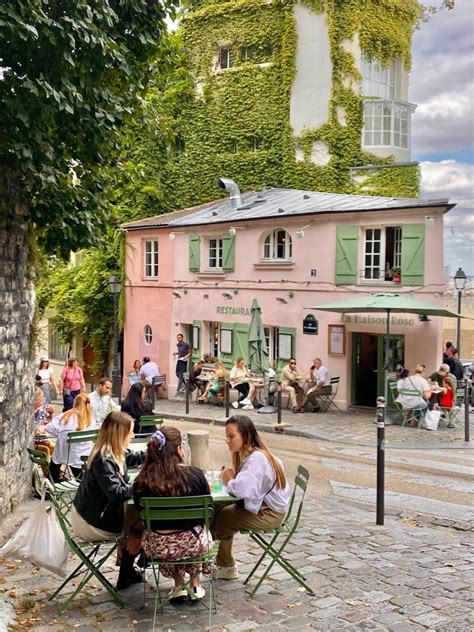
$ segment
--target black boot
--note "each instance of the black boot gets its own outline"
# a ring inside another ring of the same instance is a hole
[[[143,581],[143,577],[139,572],[135,570],[134,565],[135,556],[130,554],[126,549],[123,549],[118,579],[116,589],[121,590],[126,589],[135,583],[139,583]]]

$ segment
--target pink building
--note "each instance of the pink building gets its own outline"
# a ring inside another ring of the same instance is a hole
[[[221,357],[229,368],[239,355],[247,356],[247,337],[252,299],[256,298],[261,308],[271,359],[281,368],[292,355],[296,357],[300,368],[308,371],[314,357],[321,357],[333,376],[341,379],[336,401],[342,408],[351,405],[374,406],[377,395],[382,393],[382,358],[385,321],[383,314],[339,315],[304,308],[374,292],[413,292],[419,299],[442,305],[444,286],[443,245],[443,214],[453,207],[445,200],[426,200],[360,196],[278,189],[240,195],[236,186],[231,198],[126,224],[127,236],[126,279],[126,316],[124,336],[124,375],[136,359],[147,355],[158,361],[161,371],[168,375],[168,394],[176,391],[173,353],[176,349],[176,334],[182,332],[192,347],[194,361],[205,353]],[[420,361],[433,370],[439,365],[442,343],[442,319],[421,320],[417,315],[396,314],[391,317],[390,370],[394,376],[398,364],[411,369]]]

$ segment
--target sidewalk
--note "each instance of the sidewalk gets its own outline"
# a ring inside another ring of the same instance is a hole
[[[315,494],[316,481],[311,481],[300,527],[287,554],[306,577],[316,596],[307,594],[279,568],[274,568],[253,601],[246,598],[243,579],[250,569],[257,552],[247,536],[236,537],[236,553],[241,574],[240,580],[219,583],[220,612],[212,618],[212,630],[216,632],[238,632],[337,631],[346,629],[403,632],[427,630],[442,632],[469,632],[474,624],[472,598],[473,533],[429,524],[409,515],[386,516],[386,527],[375,526],[374,510]],[[19,561],[0,561],[0,630],[15,632],[30,630],[37,632],[151,631],[153,615],[153,580],[150,575],[146,602],[143,608],[143,583],[122,592],[128,606],[121,609],[113,604],[95,581],[88,584],[84,591],[63,614],[59,614],[55,604],[47,600],[62,580],[50,572]],[[195,632],[208,629],[208,615],[185,603],[159,616],[156,631]],[[2,541],[32,512],[39,501],[27,501],[7,522],[2,530]],[[117,570],[110,564],[105,573],[112,583],[116,581]],[[169,581],[165,580],[161,589],[170,589]]]
[[[294,414],[286,409],[281,411],[285,434],[352,445],[376,446],[376,426],[374,422],[375,412],[356,410],[340,412],[312,413]],[[474,449],[474,414],[470,413],[470,426],[471,444],[464,443],[464,410],[461,410],[455,428],[449,429],[444,424],[436,431],[393,425],[387,426],[385,431],[386,443],[392,448],[415,449],[432,449],[436,447]],[[164,414],[167,419],[180,419],[202,423],[225,424],[225,408],[213,405],[190,402],[190,414],[185,415],[185,399],[158,399],[155,403],[155,412]],[[277,414],[260,414],[255,410],[238,411],[231,407],[228,415],[245,414],[251,417],[259,431],[273,432],[277,423]]]

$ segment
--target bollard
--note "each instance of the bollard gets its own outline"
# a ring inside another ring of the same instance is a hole
[[[376,512],[376,525],[384,525],[384,453],[385,447],[384,443],[385,435],[385,421],[386,401],[384,397],[381,396],[377,398],[377,410],[376,414],[377,428],[377,489]]]
[[[154,411],[155,405],[155,377],[152,378],[151,387],[151,395],[152,407]]]
[[[470,426],[469,411],[470,407],[469,396],[470,395],[469,390],[469,385],[472,384],[470,379],[466,377],[465,379],[464,392],[464,426],[465,442],[470,442]]]
[[[281,424],[282,418],[281,420],[282,399],[282,389],[281,382],[278,382],[277,385],[277,424]]]
[[[183,375],[185,382],[185,414],[189,414],[190,406],[189,407],[190,399],[190,393],[189,386],[190,388],[189,379],[189,373],[184,373]]]
[[[202,430],[191,430],[187,432],[188,441],[191,454],[191,465],[198,467],[203,470],[209,469],[209,432]]]
[[[230,413],[229,414],[230,408],[229,409],[230,403],[230,384],[228,380],[225,380],[225,395],[224,393],[225,401],[225,412],[226,418],[228,418]]]

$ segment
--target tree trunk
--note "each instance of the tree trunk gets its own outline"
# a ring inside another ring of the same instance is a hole
[[[28,237],[31,229],[28,210],[22,199],[20,179],[11,172],[0,167],[0,521],[31,492],[31,468],[26,447],[32,444],[33,413],[34,369],[30,347],[33,320],[35,308],[35,295]]]

